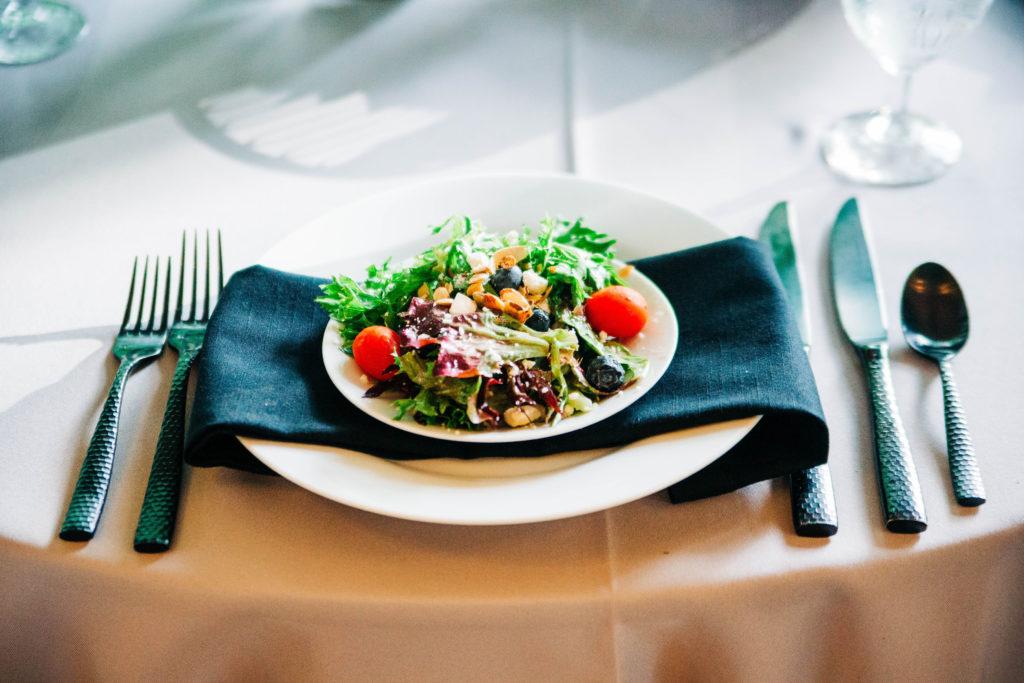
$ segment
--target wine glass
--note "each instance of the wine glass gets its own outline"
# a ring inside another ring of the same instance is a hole
[[[0,65],[18,65],[31,64],[49,59],[66,51],[86,28],[86,20],[76,8],[51,0],[10,0],[5,3],[0,1]]]
[[[878,185],[905,185],[927,182],[936,178],[959,159],[962,147],[961,139],[953,130],[941,123],[908,111],[907,104],[912,76],[919,67],[933,59],[954,40],[970,31],[981,21],[993,0],[842,0],[844,15],[854,34],[878,60],[885,71],[902,80],[902,95],[898,108],[883,107],[874,111],[852,114],[834,123],[824,136],[821,147],[824,160],[836,173],[854,181]]]

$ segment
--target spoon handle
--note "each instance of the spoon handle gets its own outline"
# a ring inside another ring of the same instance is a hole
[[[928,526],[922,494],[907,438],[898,413],[890,374],[887,344],[882,343],[861,348],[870,387],[875,439],[875,452],[881,486],[887,530],[897,533],[920,533]]]
[[[949,465],[954,493],[957,501],[961,506],[974,507],[985,503],[986,496],[967,423],[953,375],[950,359],[944,359],[938,362],[943,390],[945,424]]]

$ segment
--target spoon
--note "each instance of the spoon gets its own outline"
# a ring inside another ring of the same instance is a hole
[[[967,341],[969,330],[968,312],[961,288],[951,273],[941,265],[929,262],[916,267],[907,278],[902,297],[901,322],[908,345],[920,354],[933,360],[938,364],[943,392],[947,448],[953,488],[957,502],[962,506],[975,507],[985,503],[985,493],[963,410],[953,376],[951,360]]]

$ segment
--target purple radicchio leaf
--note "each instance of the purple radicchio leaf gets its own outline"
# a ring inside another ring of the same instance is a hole
[[[517,364],[513,369],[512,365],[507,372],[507,381],[514,406],[520,406],[530,404],[544,404],[556,411],[561,412],[557,395],[553,390],[549,381],[543,372],[534,368],[524,369]]]
[[[445,312],[434,305],[431,301],[415,296],[411,301],[407,310],[399,315],[403,324],[399,331],[400,345],[403,349],[418,349],[424,346],[438,343],[446,326],[444,320]]]
[[[482,423],[487,423],[493,426],[497,424],[501,416],[499,412],[488,404],[488,398],[492,393],[492,389],[497,386],[501,386],[502,382],[498,379],[494,378],[490,378],[482,382],[481,386],[476,398],[476,409],[479,417]]]
[[[418,388],[405,373],[401,373],[389,379],[385,380],[379,381],[369,388],[363,395],[364,398],[377,398],[387,392],[396,392],[407,398],[413,396],[416,392]]]

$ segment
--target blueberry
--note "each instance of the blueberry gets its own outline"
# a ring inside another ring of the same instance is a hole
[[[525,325],[530,328],[539,332],[543,332],[549,330],[550,326],[550,317],[545,311],[539,308],[535,308],[529,318],[525,321]]]
[[[499,268],[491,278],[490,281],[491,285],[499,292],[504,289],[518,289],[522,283],[522,271],[516,264],[509,268]]]
[[[614,357],[605,355],[595,357],[587,364],[585,374],[587,381],[595,388],[603,392],[613,392],[620,388],[625,380],[625,372],[620,362]]]

